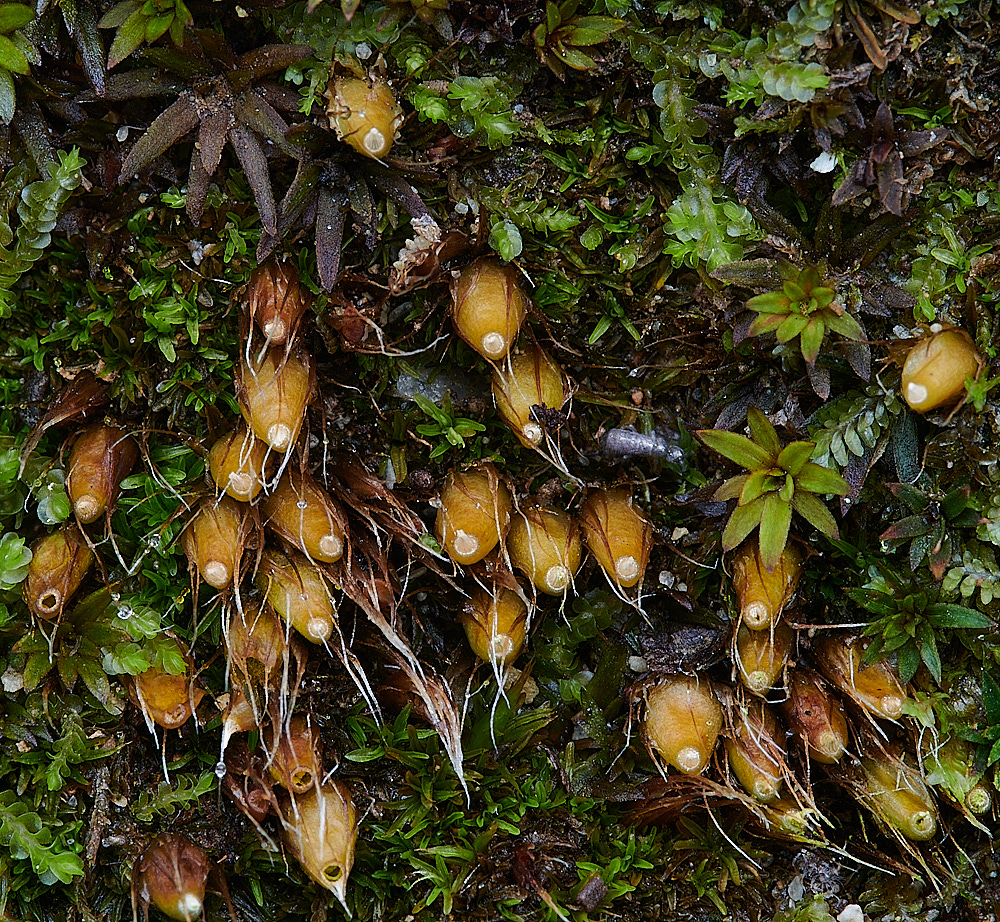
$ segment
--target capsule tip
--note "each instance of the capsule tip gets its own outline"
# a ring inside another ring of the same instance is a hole
[[[232,575],[230,569],[224,562],[216,560],[210,560],[204,566],[202,573],[205,582],[217,589],[221,589],[225,587],[229,584]]]
[[[298,769],[292,773],[290,780],[293,787],[297,793],[304,793],[312,787],[313,783],[313,773],[307,769]]]
[[[924,385],[911,381],[906,385],[906,399],[908,404],[914,408],[918,408],[928,399],[928,388]]]
[[[229,474],[227,492],[235,498],[244,497],[249,497],[252,491],[254,481],[252,476],[246,472],[234,472]]]
[[[362,139],[362,143],[366,151],[374,157],[379,157],[384,153],[387,147],[385,136],[382,131],[375,127],[370,127]]]
[[[478,536],[472,534],[460,529],[458,529],[453,540],[452,545],[455,554],[463,558],[467,558],[474,555],[479,551],[480,543]]]
[[[903,699],[897,695],[884,695],[880,701],[880,709],[884,717],[891,719],[897,719],[903,715]]]
[[[756,694],[762,694],[768,691],[771,687],[771,679],[767,672],[761,671],[756,671],[745,675],[746,685],[749,690]]]
[[[332,534],[322,536],[318,543],[318,548],[327,560],[327,562],[334,562],[342,556],[343,552],[343,541],[339,536]]]
[[[543,439],[543,429],[538,423],[530,422],[523,427],[522,434],[526,441],[533,445],[540,445]]]
[[[493,636],[490,641],[490,645],[491,659],[496,662],[504,663],[509,656],[514,652],[515,646],[514,639],[508,634],[502,633]]]
[[[266,441],[271,447],[277,451],[284,452],[290,447],[293,433],[291,427],[283,423],[276,423],[267,430]]]
[[[990,808],[992,799],[988,790],[980,785],[978,785],[966,794],[965,802],[968,809],[972,812],[978,814],[984,813]]]
[[[686,774],[696,774],[703,768],[703,756],[701,751],[695,746],[686,746],[678,750],[675,759],[675,765],[682,772]]]
[[[501,358],[508,350],[508,345],[506,337],[501,333],[497,331],[492,331],[485,334],[481,340],[481,348],[484,354],[490,358]]]
[[[37,597],[36,602],[36,607],[39,612],[44,615],[50,616],[57,613],[61,609],[62,601],[62,593],[56,589],[49,589]]]
[[[276,344],[283,344],[287,338],[288,330],[285,321],[281,318],[274,318],[263,324],[263,332],[270,342]]]
[[[768,607],[762,602],[757,601],[748,603],[742,610],[742,618],[747,627],[754,629],[760,629],[767,626],[770,622],[770,613]]]
[[[569,569],[562,565],[556,565],[549,568],[545,575],[544,581],[547,588],[552,592],[557,593],[561,593],[566,590],[570,583],[571,575]]]
[[[614,565],[615,573],[620,583],[629,585],[637,580],[640,574],[640,569],[639,564],[635,557],[631,555],[624,555],[617,558]]]
[[[919,811],[910,816],[910,837],[917,840],[925,840],[930,838],[936,833],[937,822],[933,813],[929,811]]]
[[[188,893],[179,897],[177,903],[178,917],[188,922],[194,922],[202,914],[202,901],[195,893]]]
[[[846,746],[845,741],[842,735],[833,729],[827,730],[820,734],[816,740],[816,751],[822,756],[834,761],[840,760],[846,750]]]
[[[328,640],[332,633],[333,625],[327,619],[319,618],[310,618],[306,625],[306,635],[313,641],[317,643],[322,643]]]
[[[765,803],[777,798],[780,788],[780,781],[769,779],[759,778],[754,782],[753,789],[753,797],[757,800]]]
[[[87,494],[79,497],[74,504],[74,510],[78,519],[81,523],[88,524],[96,520],[104,509],[98,499],[91,495]]]

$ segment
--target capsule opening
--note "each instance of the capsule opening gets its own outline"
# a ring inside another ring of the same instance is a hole
[[[481,342],[482,351],[491,358],[500,358],[507,352],[508,346],[507,341],[505,336],[499,332],[495,331],[491,331],[483,336]]]
[[[331,558],[330,562],[334,562],[342,556],[344,547],[343,542],[340,537],[331,533],[320,538],[318,545],[320,551],[326,558]]]
[[[45,613],[50,614],[57,612],[60,609],[62,601],[62,593],[55,589],[51,589],[38,596],[36,604],[38,609]]]
[[[902,716],[903,710],[903,699],[896,695],[886,695],[881,698],[880,703],[881,710],[884,716],[891,719],[896,719]]]
[[[678,750],[675,759],[676,766],[680,771],[690,774],[698,772],[702,766],[703,757],[701,752],[697,747],[691,746],[686,746]]]
[[[767,626],[770,622],[770,613],[768,608],[763,602],[751,602],[744,607],[742,611],[743,622],[752,629],[760,629]]]
[[[196,894],[190,893],[186,893],[178,897],[177,907],[179,917],[185,920],[185,922],[194,922],[201,915],[203,906],[202,901]]]
[[[542,428],[539,424],[532,422],[528,422],[523,428],[522,432],[525,439],[533,445],[541,444],[543,437],[543,432]]]
[[[342,868],[337,865],[329,865],[323,869],[323,875],[326,880],[330,882],[335,882],[339,880],[342,875]]]
[[[305,792],[313,785],[313,776],[311,771],[304,769],[299,769],[292,773],[291,780],[292,785],[298,792]]]
[[[254,483],[254,479],[251,474],[244,472],[235,472],[229,474],[228,481],[228,492],[235,496],[249,496],[252,491]]]
[[[509,634],[503,633],[492,637],[490,643],[490,648],[493,660],[498,661],[502,661],[512,654],[515,648],[515,644],[513,639]]]
[[[306,635],[312,640],[317,643],[324,643],[329,639],[333,631],[333,625],[328,620],[320,618],[311,618],[306,625]]]
[[[275,318],[266,322],[263,326],[263,331],[268,339],[272,342],[280,344],[286,340],[288,332],[287,326],[283,319],[279,318]]]
[[[637,579],[640,574],[640,569],[639,564],[635,557],[631,555],[625,555],[618,557],[615,561],[615,572],[618,578],[622,582],[628,582]]]
[[[906,390],[906,398],[908,403],[913,407],[917,407],[928,399],[928,388],[921,384],[914,382],[908,382]]]
[[[86,524],[92,522],[100,515],[102,508],[101,502],[91,495],[85,495],[78,498],[74,505],[74,510],[79,520]]]
[[[546,586],[550,591],[558,593],[562,592],[570,585],[571,574],[567,567],[560,565],[556,565],[549,568],[546,573],[544,581]]]

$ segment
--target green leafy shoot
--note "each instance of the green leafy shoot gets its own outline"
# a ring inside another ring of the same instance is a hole
[[[781,290],[758,295],[747,301],[747,308],[758,314],[748,333],[753,336],[774,332],[779,343],[788,343],[798,338],[803,358],[811,365],[815,363],[828,329],[854,341],[860,341],[864,335],[862,327],[843,307],[836,299],[836,291],[824,284],[817,269],[811,266],[801,270],[784,260],[778,267],[784,281]]]
[[[478,433],[485,431],[486,426],[475,421],[459,417],[454,414],[449,395],[444,396],[441,408],[421,394],[414,394],[412,398],[422,412],[431,418],[430,422],[417,424],[416,431],[420,436],[429,439],[444,439],[433,447],[430,456],[432,460],[439,458],[453,448],[465,448],[465,439],[471,438]]]
[[[846,495],[850,488],[840,475],[809,460],[815,447],[814,442],[796,441],[783,447],[774,428],[761,411],[752,407],[747,414],[752,438],[722,430],[701,430],[696,433],[708,447],[746,469],[748,473],[728,479],[714,494],[715,501],[738,500],[722,535],[723,549],[728,551],[736,547],[758,527],[761,558],[769,572],[776,568],[787,541],[792,511],[797,512],[819,531],[831,538],[840,537],[836,521],[818,496],[826,494]]]
[[[625,21],[607,16],[575,15],[581,0],[566,0],[558,4],[550,0],[546,1],[546,19],[534,30],[533,37],[538,58],[562,81],[566,78],[565,67],[580,71],[596,69],[598,62],[593,55],[582,50],[603,43],[625,26]]]
[[[145,43],[153,43],[168,31],[175,46],[179,47],[183,44],[184,29],[193,25],[193,17],[183,0],[123,0],[106,13],[98,23],[98,28],[117,29],[108,56],[107,67],[109,71]]]

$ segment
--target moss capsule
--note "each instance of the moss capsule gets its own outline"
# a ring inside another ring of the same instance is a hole
[[[308,295],[300,283],[297,269],[290,263],[275,263],[271,262],[257,268],[252,274],[245,296],[247,311],[252,321],[256,323],[271,344],[277,345],[284,344],[296,330],[308,306]]]
[[[816,645],[814,650],[816,664],[825,677],[842,693],[848,696],[866,711],[876,716],[895,720],[902,716],[906,693],[891,667],[884,659],[863,667],[862,662],[867,644],[859,639],[848,642],[838,636],[829,636]]]
[[[240,426],[215,442],[209,452],[209,467],[212,478],[218,489],[233,499],[248,502],[254,500],[263,488],[266,481],[265,464],[267,445],[244,426]]]
[[[902,374],[902,390],[904,398],[912,410],[925,412],[941,407],[955,404],[965,392],[965,382],[967,378],[976,378],[983,359],[968,334],[963,330],[947,329],[921,340],[910,350],[904,363]]]
[[[861,765],[868,801],[873,809],[885,822],[913,841],[925,841],[933,837],[937,829],[937,808],[923,780],[913,768],[897,761],[869,758],[862,758]]]
[[[770,630],[756,631],[741,626],[737,632],[733,659],[738,669],[743,686],[754,695],[764,696],[776,685],[788,661],[794,639],[794,631],[784,622],[780,620]]]
[[[336,625],[337,608],[332,595],[332,587],[315,565],[302,555],[293,553],[286,555],[273,550],[263,554],[254,582],[264,593],[278,615],[309,641],[320,644],[329,639]]]
[[[187,674],[173,675],[153,667],[133,678],[132,691],[137,703],[149,721],[167,729],[175,729],[186,723],[200,703],[205,693]]]
[[[316,752],[312,728],[305,717],[297,716],[290,719],[282,728],[277,740],[272,742],[273,752],[268,769],[272,778],[288,790],[297,794],[303,794],[312,788],[322,774],[322,770],[319,758]]]
[[[523,650],[526,638],[527,607],[517,593],[505,588],[498,588],[493,592],[478,590],[473,594],[462,617],[462,622],[472,650],[484,662],[505,666],[513,662]]]
[[[138,458],[138,447],[135,441],[121,429],[101,424],[95,424],[85,428],[74,442],[69,457],[66,487],[77,519],[84,524],[96,521],[105,511],[114,506],[122,480],[130,473]]]
[[[377,79],[371,82],[352,76],[337,76],[327,90],[328,101],[327,113],[331,126],[337,135],[360,154],[375,159],[380,159],[387,155],[393,144],[402,118],[402,111],[391,88],[385,81]]]
[[[582,560],[582,543],[578,528],[566,512],[549,507],[533,506],[516,513],[513,517],[507,540],[508,550],[512,564],[523,572],[539,591],[552,595],[562,595],[569,589]]]
[[[230,585],[238,571],[242,540],[243,506],[228,497],[224,496],[217,500],[208,496],[203,499],[190,523],[181,536],[182,547],[190,562],[207,584],[217,589],[223,589]]]
[[[326,563],[336,562],[343,555],[345,544],[346,515],[338,503],[307,473],[295,473],[282,480],[271,494],[263,500],[262,510],[267,526],[290,544],[295,546],[313,560]]]
[[[641,580],[647,566],[651,545],[652,525],[635,509],[630,491],[623,488],[609,490],[600,490],[589,493],[580,511],[579,522],[588,548],[610,579],[623,588],[630,588]]]
[[[66,604],[79,588],[94,562],[94,555],[83,534],[76,526],[68,526],[36,540],[31,547],[32,556],[23,588],[23,595],[31,611],[41,618],[54,619],[60,616]]]
[[[566,399],[565,383],[561,369],[546,353],[534,346],[511,359],[507,365],[494,371],[493,384],[493,393],[498,412],[525,447],[536,448],[544,443],[545,429],[532,413],[532,408],[536,406],[559,410]]]
[[[488,359],[496,361],[506,356],[518,334],[527,312],[528,300],[518,285],[517,272],[513,266],[502,267],[494,258],[482,258],[465,267],[453,287],[453,305],[452,320],[458,334],[475,350]]]
[[[256,703],[256,688],[277,685],[289,655],[284,628],[270,605],[252,602],[242,610],[233,613],[225,639],[229,663],[237,685],[244,684],[244,696]]]
[[[448,477],[442,490],[435,526],[436,536],[451,558],[459,564],[466,565],[478,562],[495,548],[509,526],[512,508],[510,493],[492,464],[486,463],[463,472],[452,472]]]
[[[241,361],[240,385],[238,395],[243,416],[255,435],[276,451],[284,453],[294,444],[304,419],[313,386],[313,371],[311,361],[304,351],[288,352],[281,348],[274,348],[267,351],[260,360],[248,366],[245,356]]]
[[[171,833],[163,833],[155,838],[146,848],[133,869],[133,909],[135,914],[139,900],[146,908],[151,904],[169,918],[178,922],[192,922],[202,917],[209,867],[208,857],[204,849],[182,836]]]
[[[321,784],[315,784],[306,794],[293,796],[283,814],[283,837],[290,850],[310,877],[319,884],[334,893],[346,909],[346,883],[352,867],[358,831],[356,811],[349,792],[345,785],[334,779]]]
[[[710,681],[704,678],[677,675],[665,680],[653,688],[646,697],[646,712],[644,731],[648,741],[669,765],[686,774],[699,775],[708,764],[720,733],[722,722],[722,709]]]
[[[826,764],[832,764],[840,760],[846,750],[849,738],[848,725],[841,705],[829,692],[828,688],[818,674],[803,667],[798,667],[792,671],[789,681],[789,697],[784,706],[785,714],[790,729],[801,738],[811,759]]]
[[[742,623],[754,630],[762,630],[769,627],[791,599],[802,572],[802,556],[791,543],[783,551],[776,567],[772,572],[768,572],[761,559],[758,541],[753,537],[744,542],[736,551],[732,561],[734,590],[737,597]]]
[[[773,712],[762,702],[757,701],[740,713],[724,743],[730,767],[743,788],[759,802],[771,802],[779,796],[783,782],[784,751],[780,742],[784,735]]]

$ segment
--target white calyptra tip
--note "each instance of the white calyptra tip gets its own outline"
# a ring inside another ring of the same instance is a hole
[[[488,356],[492,358],[498,358],[503,356],[507,350],[507,341],[505,336],[497,331],[491,331],[483,336],[481,342],[482,351]]]
[[[320,618],[311,618],[306,625],[306,633],[310,639],[317,643],[322,643],[329,639],[332,633],[333,625],[328,620]]]
[[[333,534],[324,535],[318,542],[319,550],[324,556],[333,557],[339,557],[343,551],[343,541],[337,536]]]
[[[203,576],[206,582],[215,588],[220,589],[225,587],[229,583],[231,576],[230,569],[224,562],[213,560],[206,563],[203,570]]]
[[[570,580],[570,573],[567,567],[560,565],[556,565],[549,568],[545,575],[545,584],[552,592],[562,592],[569,586]]]
[[[895,719],[903,715],[903,700],[897,695],[885,695],[880,700],[880,706],[883,713],[887,718]]]
[[[285,451],[290,445],[292,434],[291,427],[283,423],[276,423],[267,430],[267,436],[266,440],[271,447],[278,451]]]
[[[370,127],[364,136],[362,142],[365,149],[374,156],[379,156],[385,152],[386,144],[386,139],[384,134],[377,127]]]
[[[927,386],[912,381],[907,384],[907,390],[906,397],[909,404],[914,407],[921,405],[928,398],[928,391]]]
[[[177,905],[178,917],[183,919],[187,922],[194,922],[200,915],[202,911],[202,902],[195,893],[187,893],[178,897]]]
[[[100,514],[101,508],[100,502],[94,497],[90,495],[85,495],[78,498],[74,505],[74,509],[81,522],[87,523],[93,521]]]
[[[761,602],[751,602],[744,607],[742,611],[743,622],[752,628],[764,627],[769,621],[769,612],[767,606]]]
[[[542,428],[538,423],[530,422],[524,426],[522,431],[525,439],[533,445],[537,445],[541,443],[543,438],[543,432]]]
[[[490,641],[491,658],[497,661],[502,661],[514,651],[514,641],[508,634],[502,633],[492,637]]]
[[[676,765],[682,772],[691,773],[698,771],[702,763],[702,753],[696,746],[685,746],[678,751],[676,757]]]
[[[247,496],[251,493],[254,481],[252,475],[246,472],[235,472],[229,474],[228,481],[228,488],[230,493],[236,496]]]
[[[270,341],[276,343],[283,343],[287,337],[287,327],[284,321],[279,318],[275,318],[264,324],[263,331]]]
[[[461,556],[466,557],[477,553],[480,547],[480,539],[474,534],[470,533],[458,528],[453,541],[453,546],[455,553]]]
[[[624,555],[617,558],[614,565],[615,572],[619,580],[624,582],[636,579],[639,575],[639,564],[635,557],[631,555]]]

